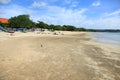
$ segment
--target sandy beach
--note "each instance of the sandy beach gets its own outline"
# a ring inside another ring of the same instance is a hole
[[[93,39],[86,35],[90,34],[92,33],[86,32],[67,32],[63,31],[65,32],[55,32],[59,34],[57,35],[53,35],[54,33],[47,32],[45,33],[31,32],[25,33],[17,32],[12,35],[8,33],[2,32],[0,32],[0,80],[120,80],[120,46],[111,45],[95,42],[97,41]]]

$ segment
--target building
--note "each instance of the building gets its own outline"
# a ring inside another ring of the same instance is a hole
[[[9,22],[8,19],[4,18],[0,18],[0,22],[3,23],[8,23]]]

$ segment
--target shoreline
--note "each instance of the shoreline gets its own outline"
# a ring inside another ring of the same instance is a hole
[[[110,35],[110,34],[108,34],[108,32],[95,32],[94,34],[90,35],[90,37],[97,41],[97,42],[102,43],[108,45],[120,46],[119,39],[116,38],[119,38],[119,36],[115,37],[114,36],[116,36],[116,35]],[[107,36],[106,36],[106,33],[108,34]],[[109,38],[105,38],[105,37],[109,37]],[[110,37],[110,36],[113,36],[113,37]],[[102,36],[104,36],[103,38]],[[104,33],[105,33],[105,34]],[[102,35],[101,35],[102,34]],[[103,35],[104,34],[104,35]],[[114,39],[115,38],[115,39]],[[117,40],[116,39],[117,39]]]
[[[59,80],[63,79],[68,80],[119,80],[120,78],[120,46],[107,45],[96,41],[88,35],[92,33],[80,32],[60,32],[65,35],[53,35],[53,33],[48,34],[26,33],[16,33],[12,36],[4,34],[1,38],[7,38],[6,40],[0,41],[0,79],[7,80],[27,80],[25,79],[34,80],[40,80],[38,79],[45,80]]]

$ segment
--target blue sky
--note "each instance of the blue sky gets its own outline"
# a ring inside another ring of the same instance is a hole
[[[49,24],[68,25],[73,25],[77,27],[83,27],[93,29],[120,29],[120,0],[0,0],[0,17],[4,18],[8,18],[16,16],[23,14],[29,14],[31,19],[36,22],[39,20],[39,21],[43,21]]]

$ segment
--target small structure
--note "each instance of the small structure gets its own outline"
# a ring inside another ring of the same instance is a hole
[[[14,33],[14,31],[9,30],[1,26],[0,25],[0,30],[5,31],[3,32]]]
[[[5,31],[3,32],[13,33],[15,32],[11,30],[7,30],[9,29],[2,27],[0,24],[0,30]],[[4,23],[5,24],[9,23],[9,20],[5,18],[0,18],[0,23]]]
[[[0,22],[3,23],[9,23],[9,20],[5,18],[0,18]]]

